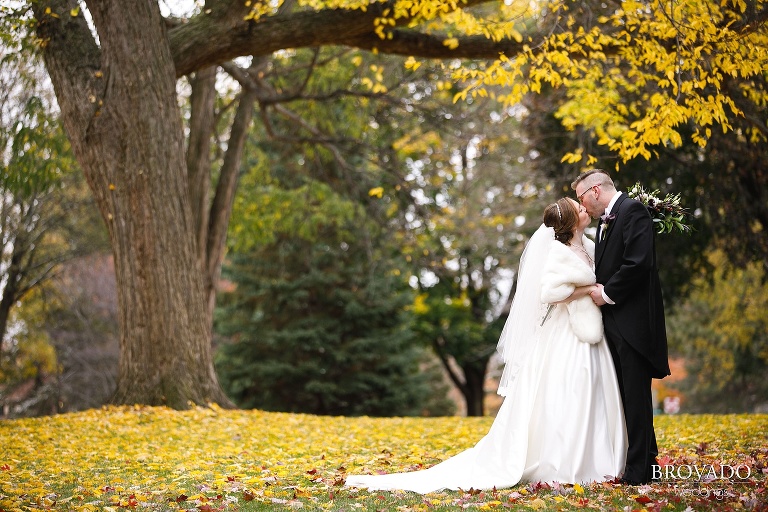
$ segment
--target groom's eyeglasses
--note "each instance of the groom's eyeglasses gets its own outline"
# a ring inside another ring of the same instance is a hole
[[[599,185],[594,185],[586,190],[581,194],[577,196],[577,199],[580,204],[583,204],[583,196],[595,188],[599,187]]]

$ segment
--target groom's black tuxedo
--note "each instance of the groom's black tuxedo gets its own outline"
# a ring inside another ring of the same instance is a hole
[[[603,284],[607,296],[616,304],[603,308],[603,315],[609,315],[614,318],[622,337],[649,362],[652,368],[651,377],[662,378],[670,374],[662,294],[656,262],[653,223],[644,205],[623,194],[614,204],[611,214],[616,217],[601,228],[607,232],[596,248],[596,282]]]
[[[651,392],[651,378],[662,378],[670,374],[668,359],[663,303],[656,262],[653,223],[649,213],[643,204],[622,194],[617,200],[610,213],[611,220],[599,227],[604,233],[596,247],[596,282],[603,284],[605,293],[615,304],[606,304],[601,308],[607,341],[614,359],[623,402],[629,443],[625,470],[623,478],[633,483],[644,483],[650,481],[657,451],[653,422],[653,408]]]

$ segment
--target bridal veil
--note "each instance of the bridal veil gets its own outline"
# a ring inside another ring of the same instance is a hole
[[[527,363],[537,339],[538,332],[549,312],[549,305],[541,303],[541,281],[545,266],[554,240],[554,229],[542,224],[529,240],[521,256],[517,279],[517,285],[510,311],[497,346],[497,350],[505,366],[499,384],[498,394],[502,396],[508,395],[521,368]]]

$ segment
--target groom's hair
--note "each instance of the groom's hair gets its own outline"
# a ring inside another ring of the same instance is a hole
[[[572,190],[576,190],[577,185],[583,181],[591,187],[599,185],[609,190],[615,190],[615,186],[607,171],[602,169],[592,169],[581,174],[572,182],[571,186]]]

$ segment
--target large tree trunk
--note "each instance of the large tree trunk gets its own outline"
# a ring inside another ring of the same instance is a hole
[[[73,17],[77,5],[74,0],[55,0],[50,3],[52,13],[46,14],[42,5],[35,4],[39,35],[45,40],[45,59],[62,111],[62,118],[76,156],[83,169],[109,230],[114,255],[119,304],[120,364],[115,403],[165,404],[177,409],[212,402],[230,406],[218,383],[212,363],[211,341],[204,300],[202,274],[198,259],[195,226],[190,203],[181,120],[177,103],[175,70],[162,17],[156,2],[94,1],[87,2],[100,39],[97,47],[81,14]]]

